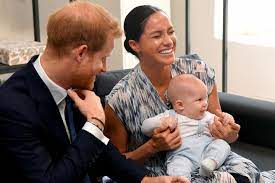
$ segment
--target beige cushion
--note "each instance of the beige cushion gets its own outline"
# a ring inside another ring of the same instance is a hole
[[[45,45],[45,44],[39,42],[31,41],[14,41],[4,40],[0,40],[0,63],[6,64],[11,66],[13,65],[24,64],[28,62],[30,58],[34,55],[39,54],[44,51]]]

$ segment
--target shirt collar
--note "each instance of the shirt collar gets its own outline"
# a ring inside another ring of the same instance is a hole
[[[34,67],[40,77],[45,84],[48,88],[54,99],[56,104],[59,105],[62,100],[67,96],[67,94],[66,90],[58,85],[48,77],[41,64],[41,55],[39,55],[39,56],[35,62],[33,64]]]

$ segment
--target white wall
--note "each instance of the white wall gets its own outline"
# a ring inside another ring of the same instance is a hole
[[[0,0],[1,4],[0,9],[0,39],[19,40],[33,40],[32,17],[32,11],[31,0]]]
[[[0,0],[0,27],[1,25],[0,34],[0,39],[17,40],[30,40],[28,41],[34,40],[33,25],[32,4],[32,0]],[[66,3],[70,0],[60,0],[56,1],[52,0],[40,0],[39,3],[40,26],[41,36],[41,41],[44,42],[46,41],[46,27],[48,16],[49,14],[58,8],[62,7]]]
[[[170,1],[171,3],[171,18],[175,31],[177,38],[177,42],[176,55],[179,56],[184,55],[185,53],[185,0],[178,0],[174,1]]]
[[[191,0],[190,3],[190,31],[191,53],[198,53],[200,57],[204,60],[211,66],[215,69],[218,89],[222,90],[221,89],[222,85],[222,41],[214,39],[214,0],[206,0],[202,1],[198,0]]]
[[[275,48],[269,47],[251,46],[235,43],[230,43],[228,50],[229,54],[228,58],[229,66],[229,73],[228,78],[229,92],[247,96],[255,98],[267,100],[275,102],[275,74],[274,70],[275,66]]]

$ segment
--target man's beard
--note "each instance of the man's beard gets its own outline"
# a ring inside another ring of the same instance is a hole
[[[71,87],[75,89],[87,90],[91,90],[93,89],[95,80],[91,77],[90,79],[82,80],[84,79],[80,80],[79,79],[75,81],[73,86]]]

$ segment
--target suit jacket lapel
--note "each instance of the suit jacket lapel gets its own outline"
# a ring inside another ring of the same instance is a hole
[[[30,94],[36,102],[39,115],[41,116],[41,120],[46,124],[43,125],[46,125],[49,133],[49,138],[54,138],[53,140],[57,141],[57,144],[66,146],[70,143],[64,126],[63,121],[59,112],[59,110],[54,100],[54,99],[49,90],[40,77],[34,68],[32,64],[37,58],[38,57],[33,57],[27,65],[26,71],[28,72],[27,77],[27,84],[30,90]]]

